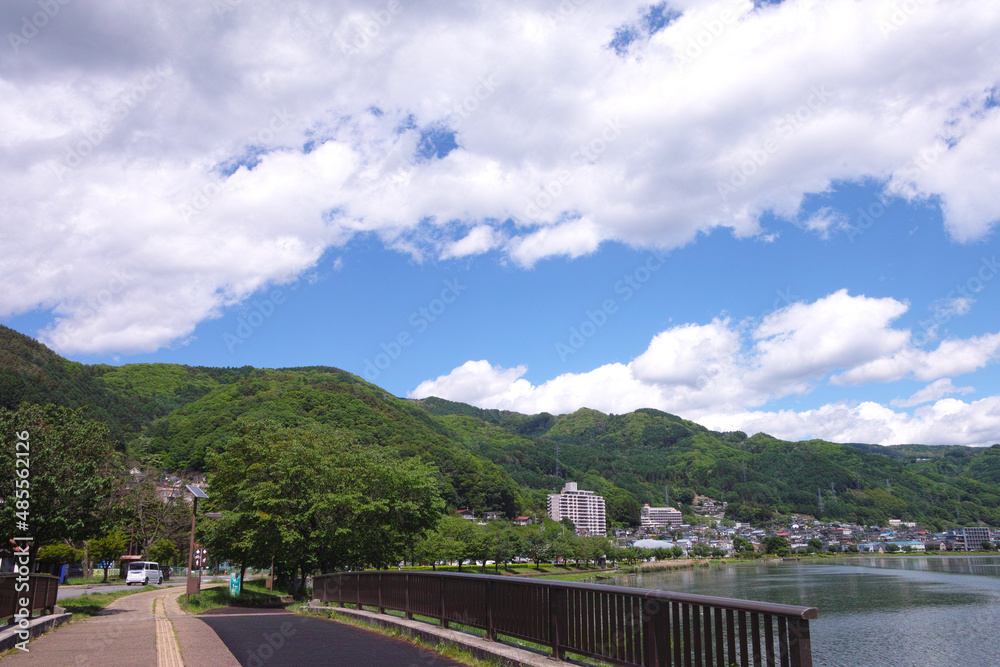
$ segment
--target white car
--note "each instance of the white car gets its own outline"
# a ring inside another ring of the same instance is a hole
[[[157,562],[134,562],[129,564],[126,579],[126,585],[129,586],[134,583],[145,585],[152,583],[158,584],[162,584],[162,573]]]

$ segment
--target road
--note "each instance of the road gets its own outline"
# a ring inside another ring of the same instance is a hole
[[[453,661],[433,651],[415,646],[405,641],[325,619],[301,616],[286,611],[225,608],[202,614],[196,617],[211,627],[240,663],[246,667],[279,666],[346,665],[352,667],[383,667],[391,665],[401,667],[462,667],[463,663]]]
[[[124,584],[118,584],[111,583],[107,584],[96,584],[89,587],[81,586],[60,586],[57,595],[57,599],[63,599],[75,597],[85,594],[110,593],[120,591],[131,590],[135,590],[136,586],[127,586]],[[170,580],[164,583],[162,587],[167,588],[185,585],[186,579],[183,577],[174,577]],[[203,584],[213,583],[213,580],[208,577],[202,577]],[[217,581],[222,582],[221,578]]]

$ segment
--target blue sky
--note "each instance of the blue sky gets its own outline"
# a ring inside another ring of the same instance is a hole
[[[0,322],[37,338],[68,358],[87,363],[165,362],[215,366],[337,366],[403,396],[429,395],[522,412],[659,408],[716,428],[845,441],[987,445],[1000,441],[1000,283],[996,261],[1000,142],[998,8],[975,2],[898,4],[848,1],[622,3],[614,6],[567,3],[440,3],[429,9],[398,3],[161,3],[159,24],[108,3],[64,7],[32,32],[33,3],[9,2],[0,11],[6,41],[0,48],[0,274]],[[121,43],[117,51],[95,49],[95,43]]]

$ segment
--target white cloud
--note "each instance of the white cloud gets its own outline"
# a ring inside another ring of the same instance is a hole
[[[358,2],[231,3],[229,12],[196,0],[162,0],[134,8],[106,1],[67,5],[28,43],[0,52],[0,235],[0,316],[51,308],[57,317],[45,338],[63,352],[149,351],[190,335],[196,324],[261,288],[309,270],[325,250],[366,231],[417,257],[454,257],[498,248],[525,267],[550,256],[586,256],[607,239],[671,249],[719,226],[741,235],[767,234],[758,221],[768,210],[795,220],[806,194],[824,192],[833,183],[888,178],[909,196],[940,200],[948,233],[960,241],[981,240],[998,221],[1000,110],[986,103],[998,79],[1000,5],[969,0],[926,4],[891,32],[880,28],[894,1],[791,0],[757,11],[750,0],[674,3],[685,16],[649,38],[641,35],[622,57],[607,47],[616,27],[635,20],[649,2],[545,6],[527,2],[443,3],[376,15],[384,6]],[[38,9],[33,0],[0,4],[0,24],[15,27]],[[458,148],[441,159],[426,152],[430,130],[453,131]],[[99,300],[111,267],[135,278],[110,304]],[[733,17],[692,56],[688,46],[726,9]],[[951,146],[926,164],[913,165],[914,156],[946,137]],[[834,215],[817,215],[804,224],[822,234],[840,224]],[[190,221],[179,214],[198,200],[207,202]],[[252,167],[220,175],[240,161]],[[723,199],[719,183],[734,187]]]
[[[951,394],[967,394],[974,391],[974,387],[955,387],[950,378],[941,378],[919,390],[906,399],[894,399],[889,403],[893,407],[913,407],[937,400]]]
[[[876,299],[839,292],[811,303],[796,303],[766,316],[757,326],[744,330],[721,318],[706,325],[682,324],[655,335],[647,349],[628,364],[606,364],[587,372],[563,374],[535,385],[524,378],[526,366],[508,369],[484,361],[468,362],[450,373],[422,383],[409,394],[415,398],[437,396],[480,406],[526,412],[568,413],[585,406],[614,414],[652,406],[722,430],[764,431],[783,438],[820,437],[842,442],[987,444],[1000,438],[1000,396],[967,403],[944,396],[973,391],[971,387],[955,387],[948,375],[959,375],[980,368],[1000,352],[1000,333],[966,340],[946,340],[930,353],[910,346],[910,331],[891,328],[891,323],[906,311],[906,305],[893,299]],[[872,402],[827,404],[812,410],[752,410],[780,397],[808,394],[820,382],[844,383],[848,378],[871,383],[906,377],[938,380],[906,399],[891,401],[892,407],[904,408],[933,403],[916,409],[912,415]],[[878,374],[872,369],[892,368]]]
[[[896,352],[857,366],[841,374],[833,376],[832,383],[841,385],[896,381],[908,376],[924,381],[934,380],[942,377],[959,375],[979,369],[996,360],[1000,354],[1000,333],[974,337],[964,340],[953,339],[942,341],[935,350],[929,351],[913,347],[907,347]]]
[[[442,259],[463,257],[487,252],[499,245],[499,234],[489,226],[478,226],[471,230],[465,237],[454,242],[444,249],[441,254]]]

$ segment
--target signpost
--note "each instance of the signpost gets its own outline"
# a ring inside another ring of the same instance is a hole
[[[196,521],[198,498],[208,499],[207,494],[199,487],[192,485],[187,485],[185,489],[193,495],[193,506],[189,553],[188,568],[188,572],[186,596],[186,601],[189,602],[192,593],[197,594],[200,590],[200,571],[198,576],[194,576],[195,540]],[[199,558],[199,568],[201,563]]]
[[[241,578],[239,573],[235,571],[231,573],[230,580],[230,595],[234,597],[239,596],[241,591]]]

